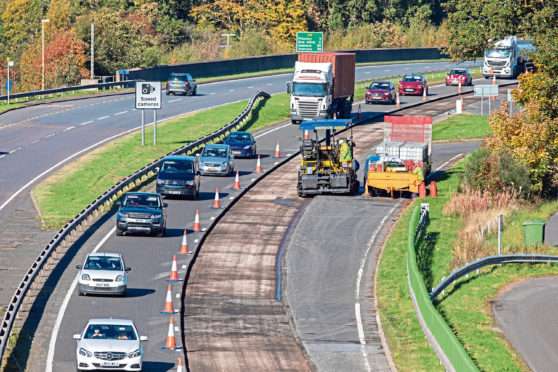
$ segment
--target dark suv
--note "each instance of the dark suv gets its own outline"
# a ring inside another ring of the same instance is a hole
[[[185,195],[191,196],[194,198],[199,198],[200,180],[200,173],[198,169],[198,158],[191,156],[184,156],[174,155],[163,158],[157,177],[156,188],[156,192],[163,196],[174,195],[180,196]]]
[[[166,218],[167,214],[166,210],[167,204],[162,202],[161,196],[157,193],[135,192],[127,192],[124,196],[122,201],[119,201],[114,204],[120,207],[116,216],[116,235],[119,236],[126,232],[142,232],[152,234],[159,236],[164,236],[166,228]]]
[[[168,80],[166,84],[166,95],[179,93],[186,95],[196,95],[197,91],[197,86],[196,82],[189,73],[171,73]]]

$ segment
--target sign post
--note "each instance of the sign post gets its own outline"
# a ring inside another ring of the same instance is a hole
[[[501,253],[501,233],[503,229],[503,215],[498,215],[498,254],[500,257]]]
[[[157,122],[156,110],[161,109],[162,105],[161,84],[160,82],[136,82],[135,91],[135,109],[142,109],[142,147],[144,144],[145,116],[144,109],[154,109],[154,145],[156,145],[156,120]]]
[[[11,83],[10,74],[10,67],[13,67],[14,65],[14,61],[11,61],[10,58],[7,58],[7,79],[6,83],[7,97],[7,103],[9,106],[10,102]]]
[[[296,47],[296,52],[323,52],[323,32],[297,32]]]
[[[498,85],[475,85],[474,88],[474,96],[480,96],[481,98],[481,115],[483,115],[483,97],[497,97],[498,95]],[[490,114],[491,105],[490,102],[490,98],[489,101],[489,116]]]

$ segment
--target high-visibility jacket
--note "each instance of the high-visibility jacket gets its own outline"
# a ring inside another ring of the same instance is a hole
[[[418,181],[424,181],[424,177],[423,168],[418,166],[414,168],[412,172],[413,173],[418,175]]]
[[[352,160],[352,155],[351,150],[347,143],[345,142],[343,142],[340,147],[340,156],[339,161],[342,162],[351,162]]]

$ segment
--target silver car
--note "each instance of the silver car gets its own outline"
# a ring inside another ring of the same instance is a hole
[[[73,337],[77,342],[76,356],[77,356],[77,371],[93,370],[141,371],[142,367],[143,357],[142,341],[147,341],[147,336],[140,336],[134,324],[131,320],[116,319],[90,319],[82,333],[73,335]]]
[[[125,296],[127,291],[127,273],[132,268],[126,267],[122,256],[118,253],[89,253],[86,258],[83,265],[76,266],[76,268],[81,270],[78,282],[79,289],[78,290],[79,295],[92,294],[113,294]]]
[[[204,147],[197,164],[202,175],[219,175],[226,176],[231,174],[234,170],[234,162],[230,147],[231,146],[220,144],[209,144]]]

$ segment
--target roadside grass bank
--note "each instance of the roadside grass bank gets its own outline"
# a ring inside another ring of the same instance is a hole
[[[2,113],[10,109],[22,107],[23,105],[24,104],[10,103],[9,105],[6,103],[0,103],[0,113]]]
[[[432,126],[432,139],[435,140],[448,140],[446,141],[469,139],[481,139],[486,137],[492,135],[492,131],[488,123],[488,117],[483,115],[458,114],[450,117]]]
[[[62,168],[37,186],[33,190],[47,229],[58,229],[107,189],[121,179],[167,153],[216,130],[234,119],[245,107],[248,101],[246,100],[199,112],[157,125],[158,145],[152,146],[153,129],[150,125],[145,131],[146,145],[141,147],[141,131],[131,133],[97,149]],[[288,110],[288,94],[278,94],[269,99],[258,101],[244,129],[253,131],[287,118]]]

